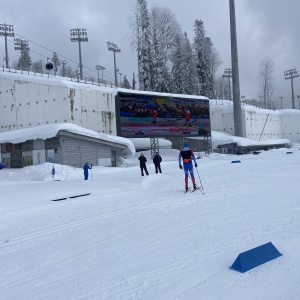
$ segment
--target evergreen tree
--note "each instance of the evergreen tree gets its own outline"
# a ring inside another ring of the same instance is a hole
[[[206,74],[205,47],[205,32],[204,25],[203,21],[199,20],[196,20],[194,24],[194,29],[195,35],[193,45],[195,53],[196,59],[196,66],[198,81],[199,86],[198,93],[196,94],[205,95],[206,83]]]
[[[128,80],[126,75],[123,76],[122,85],[121,83],[122,88],[131,89],[131,86]]]
[[[176,42],[176,47],[174,50],[172,57],[173,64],[172,71],[172,80],[174,84],[174,93],[183,94],[187,93],[186,92],[186,81],[185,72],[184,67],[185,69],[184,62],[184,54],[183,43],[183,39],[181,35],[178,35],[175,40]]]
[[[197,90],[196,83],[197,72],[196,69],[196,60],[194,55],[193,52],[191,44],[189,40],[186,31],[184,34],[183,46],[184,54],[184,67],[183,69],[184,75],[186,79],[186,84],[185,91],[186,89],[186,94],[195,94]]]
[[[60,60],[56,52],[55,53],[54,51],[51,59],[53,66],[54,75],[56,75],[58,70],[58,68],[60,65]]]
[[[153,90],[159,92],[170,92],[174,89],[172,79],[171,73],[172,67],[172,57],[174,49],[176,42],[175,40],[180,33],[181,35],[181,29],[177,22],[173,13],[167,8],[161,8],[156,6],[151,9],[150,18],[150,38],[152,46],[153,68],[152,67],[153,75]]]
[[[199,80],[199,91],[200,95],[204,95],[210,98],[214,98],[214,82],[216,74],[217,69],[221,63],[218,52],[216,50],[213,46],[211,39],[205,35],[204,23],[200,20],[196,20],[194,24],[195,37],[193,44],[197,62],[196,63],[198,82]]]
[[[141,90],[152,90],[152,64],[151,47],[151,43],[149,37],[149,19],[147,5],[147,0],[137,0],[136,29],[137,27],[137,51],[138,59],[139,81],[139,85]]]
[[[17,64],[18,69],[24,70],[25,71],[29,71],[31,68],[32,63],[31,58],[29,53],[29,49],[21,49],[20,52],[20,56],[18,62],[18,66]]]

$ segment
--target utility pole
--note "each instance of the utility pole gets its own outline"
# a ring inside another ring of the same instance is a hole
[[[229,0],[230,14],[230,18],[231,40],[231,52],[232,64],[233,98],[234,116],[235,136],[243,137],[242,119],[241,112],[240,88],[239,79],[238,55],[237,44],[236,24],[235,13],[235,7],[234,0]]]
[[[232,69],[228,68],[224,70],[224,75],[221,76],[224,78],[226,78],[224,77],[228,78],[228,92],[229,100],[232,100],[231,95],[231,83],[232,73]]]
[[[80,79],[83,80],[83,69],[81,51],[81,42],[87,42],[88,40],[86,29],[82,29],[76,28],[70,30],[71,42],[78,42],[79,46],[79,61],[80,75]]]
[[[24,52],[25,50],[29,50],[28,41],[26,40],[22,40],[24,39],[16,38],[18,39],[14,39],[14,43],[15,45],[14,49],[16,50],[20,50],[21,52],[21,69],[23,72],[24,68]]]
[[[4,24],[0,24],[0,36],[4,36],[5,42],[5,54],[6,68],[9,68],[8,48],[7,47],[7,37],[9,36],[14,37],[14,29],[13,25]]]
[[[299,75],[297,73],[296,69],[291,69],[286,71],[285,70],[284,75],[286,80],[292,79],[291,80],[292,97],[292,108],[295,109],[294,93],[293,84],[293,79],[297,77],[299,77]]]
[[[116,53],[117,53],[121,52],[121,48],[120,50],[117,45],[113,43],[109,42],[107,42],[108,49],[109,51],[113,51],[114,57],[114,65],[115,81],[115,86],[118,87],[117,78],[117,70],[116,57]]]

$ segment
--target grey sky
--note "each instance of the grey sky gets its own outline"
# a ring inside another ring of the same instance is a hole
[[[114,80],[113,65],[113,53],[107,50],[107,40],[116,43],[121,50],[117,55],[117,63],[122,75],[126,74],[131,82],[133,72],[137,77],[137,67],[136,54],[130,46],[131,29],[129,23],[133,15],[134,0],[89,0],[83,1],[59,0],[11,0],[1,4],[0,17],[0,22],[14,25],[16,37],[21,36],[74,61],[78,62],[78,44],[70,42],[70,28],[87,28],[89,42],[82,44],[82,50],[83,64],[91,70],[84,69],[84,72],[97,77],[95,65],[99,64],[105,67],[104,76],[109,80]],[[300,0],[235,0],[241,94],[248,98],[258,98],[258,73],[260,62],[267,57],[271,58],[275,65],[274,72],[274,87],[273,100],[279,104],[279,97],[283,95],[286,108],[291,106],[291,85],[290,80],[284,80],[284,71],[295,67],[300,75],[300,58],[299,53],[300,39],[299,32],[300,20],[298,16],[300,9]],[[211,39],[220,56],[223,63],[219,69],[218,74],[222,75],[225,68],[231,67],[229,7],[229,0],[188,0],[184,1],[172,0],[148,0],[148,9],[153,6],[168,7],[174,14],[183,31],[187,32],[191,41],[193,37],[193,24],[196,19],[201,19],[204,23],[206,33]],[[40,54],[31,53],[32,60],[45,59],[52,56],[52,52],[29,42],[30,49]],[[14,48],[13,43],[9,43],[9,55],[11,63],[18,58],[19,54]],[[293,80],[295,95],[300,94],[300,77]],[[0,38],[0,54],[1,58],[5,56],[4,39]],[[69,66],[76,67],[76,63],[68,62]],[[296,106],[298,109],[298,101],[296,97]]]

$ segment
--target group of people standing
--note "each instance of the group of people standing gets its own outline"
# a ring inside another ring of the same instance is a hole
[[[196,185],[193,167],[193,163],[194,161],[194,165],[197,169],[197,163],[196,158],[192,150],[190,149],[189,148],[187,143],[185,141],[184,146],[184,148],[180,151],[178,159],[179,163],[179,168],[184,170],[185,178],[184,176],[185,188],[186,192],[189,189],[188,184],[188,179],[190,175],[190,177],[193,185],[193,189],[195,190],[199,187]],[[155,168],[155,173],[162,173],[161,169],[161,165],[162,159],[157,149],[154,158],[153,156],[153,161]],[[138,159],[139,159],[140,163],[141,175],[144,176],[144,172],[148,175],[149,175],[146,164],[147,160],[143,153],[141,153]]]
[[[157,172],[162,173],[161,169],[161,165],[162,159],[157,149],[153,158],[153,162],[155,167],[155,173],[157,174],[159,173]],[[144,172],[147,174],[145,175],[149,175],[146,164],[147,160],[147,159],[142,152],[138,158],[140,162],[141,175],[144,176]]]

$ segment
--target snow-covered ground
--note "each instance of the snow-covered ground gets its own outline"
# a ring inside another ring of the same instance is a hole
[[[300,171],[300,158],[299,143],[291,149],[281,149],[240,156],[212,154],[198,160],[197,184],[202,182],[204,195],[200,191],[184,194],[184,174],[178,167],[178,150],[161,149],[163,174],[155,174],[149,151],[144,152],[148,160],[149,176],[141,177],[136,154],[133,158],[125,160],[124,167],[112,168],[94,167],[88,181],[83,181],[83,170],[55,164],[56,174],[53,181],[51,173],[52,163],[15,170],[9,169],[0,170],[0,299],[11,300],[63,300],[95,299],[124,300],[131,299],[152,300],[247,299],[300,299]],[[284,255],[244,273],[240,273],[229,268],[240,253],[270,242]],[[91,195],[57,202],[51,200],[86,193]],[[231,160],[238,160],[242,162],[233,164]]]

